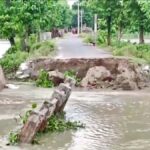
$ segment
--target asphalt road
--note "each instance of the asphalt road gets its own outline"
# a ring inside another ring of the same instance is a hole
[[[112,56],[111,53],[101,49],[95,46],[91,45],[89,45],[83,42],[81,38],[80,39],[77,35],[69,34],[68,35],[61,39],[59,39],[57,40],[58,52],[56,56],[56,58],[66,59],[67,58],[99,58],[110,57]]]

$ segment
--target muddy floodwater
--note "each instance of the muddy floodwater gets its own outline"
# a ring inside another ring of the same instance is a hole
[[[36,88],[30,85],[21,85],[18,90],[14,90],[6,89],[0,93],[0,149],[5,150],[149,150],[150,148],[150,90],[143,91],[129,92],[103,91],[73,91],[65,109],[66,113],[66,117],[71,120],[75,120],[80,121],[86,125],[85,129],[80,129],[76,131],[67,131],[63,133],[59,133],[47,134],[42,137],[41,136],[40,145],[22,145],[10,147],[11,146],[6,146],[7,140],[7,136],[9,132],[17,127],[16,118],[19,114],[24,112],[28,108],[30,107],[31,103],[36,101],[39,105],[44,100],[48,99],[51,95],[52,91],[53,90]]]

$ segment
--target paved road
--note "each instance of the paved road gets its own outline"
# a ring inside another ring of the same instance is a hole
[[[58,48],[58,53],[56,57],[57,58],[65,59],[66,58],[99,58],[108,57],[112,56],[111,53],[101,49],[94,46],[83,43],[81,38],[77,37],[77,35],[74,35],[70,34],[68,35],[64,38],[63,39],[59,39],[57,42]]]
[[[10,47],[10,43],[9,42],[4,40],[0,40],[0,58],[2,58],[2,57]]]

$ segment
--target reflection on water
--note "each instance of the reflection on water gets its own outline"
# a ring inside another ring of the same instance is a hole
[[[149,150],[150,148],[150,96],[142,94],[123,94],[123,93],[119,95],[115,94],[103,94],[100,92],[76,92],[72,94],[72,95],[66,107],[66,115],[68,119],[81,121],[81,122],[86,124],[86,128],[75,131],[67,131],[63,133],[47,134],[42,137],[40,142],[43,144],[39,145],[33,145],[35,146],[27,145],[22,145],[14,147],[4,147],[1,149],[16,150]],[[4,109],[5,115],[10,114],[16,114],[28,106],[28,102],[24,103],[25,104],[19,103],[15,104],[10,107],[4,105],[0,107],[1,118],[2,113],[1,109],[7,108],[6,112]],[[9,120],[0,120],[0,136],[4,137],[8,132],[9,130],[13,129],[16,125],[13,119],[9,118]],[[0,143],[3,143],[4,139],[1,138]]]

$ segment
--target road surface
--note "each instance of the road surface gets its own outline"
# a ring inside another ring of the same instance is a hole
[[[66,37],[62,39],[58,39],[56,43],[57,43],[58,49],[58,54],[57,52],[56,58],[66,59],[67,58],[97,58],[110,57],[112,56],[111,53],[94,46],[90,45],[87,44],[83,42],[81,38],[80,38],[76,35],[68,34],[70,35],[64,36]]]

